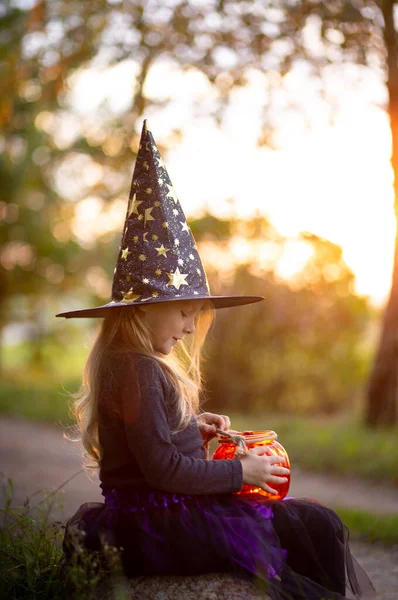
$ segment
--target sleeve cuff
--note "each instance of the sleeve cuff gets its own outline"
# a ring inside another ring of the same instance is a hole
[[[241,461],[238,459],[233,459],[232,461],[231,459],[232,467],[232,485],[233,487],[232,492],[238,492],[242,488],[243,482],[243,474]]]

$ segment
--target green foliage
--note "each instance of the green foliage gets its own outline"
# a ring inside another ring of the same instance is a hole
[[[127,591],[127,579],[125,578],[119,550],[113,546],[110,546],[106,543],[102,543],[101,552],[88,551],[84,546],[84,534],[76,529],[72,532],[68,532],[68,544],[73,545],[73,549],[68,555],[68,559],[63,558],[62,573],[68,597],[78,598],[82,600],[95,600],[99,596],[112,598],[112,600],[129,600],[130,596]]]
[[[65,528],[60,521],[51,522],[51,512],[56,504],[62,502],[60,494],[49,493],[40,504],[32,506],[28,497],[22,506],[13,506],[12,499],[14,490],[12,480],[2,485],[3,493],[0,523],[0,599],[8,600],[12,598],[20,600],[67,600],[71,598],[78,600],[93,600],[106,590],[114,600],[128,600],[122,572],[119,553],[116,548],[104,545],[101,561],[98,554],[85,550],[81,539],[77,533],[74,537],[74,552],[66,565],[62,550],[62,542]]]

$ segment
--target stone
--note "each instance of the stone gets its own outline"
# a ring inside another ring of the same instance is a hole
[[[199,576],[163,576],[141,577],[122,582],[116,583],[111,591],[107,592],[105,596],[101,597],[101,600],[113,600],[117,598],[125,600],[240,600],[269,600],[269,596],[249,579],[225,573],[213,573]]]

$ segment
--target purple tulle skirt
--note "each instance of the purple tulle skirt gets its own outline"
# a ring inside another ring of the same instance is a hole
[[[158,575],[197,575],[214,572],[227,572],[253,577],[266,583],[269,596],[275,600],[286,599],[309,600],[357,598],[374,588],[351,554],[348,545],[348,532],[334,511],[315,501],[289,498],[282,501],[271,501],[263,496],[246,497],[229,494],[200,496],[169,493],[157,490],[141,492],[121,488],[107,489],[101,485],[105,503],[85,503],[67,523],[64,544],[66,561],[77,548],[71,541],[76,531],[84,532],[83,538],[86,549],[101,552],[105,544],[119,548],[124,571],[127,577]]]

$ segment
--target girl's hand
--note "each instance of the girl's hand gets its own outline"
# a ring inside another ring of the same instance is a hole
[[[225,415],[219,415],[208,412],[198,414],[197,420],[198,426],[203,439],[204,443],[207,444],[216,436],[216,428],[219,428],[225,431],[230,429],[231,422],[229,417]]]
[[[291,472],[288,468],[277,465],[276,463],[284,462],[284,458],[279,456],[272,456],[264,454],[264,448],[258,447],[249,450],[248,454],[240,459],[242,465],[243,477],[243,483],[259,487],[271,494],[275,496],[278,492],[267,484],[275,483],[280,484],[287,482],[286,476]]]

